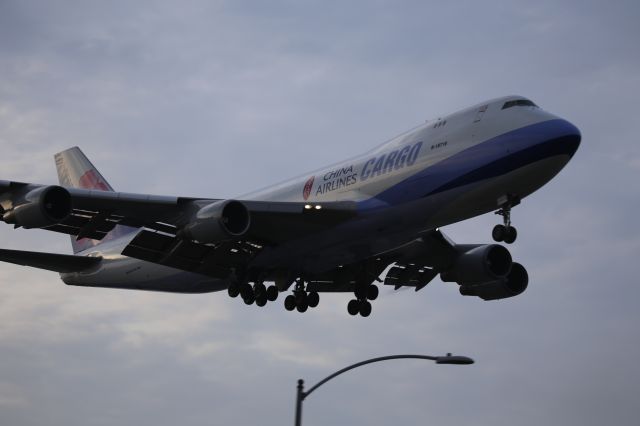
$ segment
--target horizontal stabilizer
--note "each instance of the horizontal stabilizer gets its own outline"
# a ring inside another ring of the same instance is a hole
[[[4,249],[0,249],[0,260],[5,262],[63,273],[78,272],[84,271],[96,266],[102,259],[101,257],[89,257],[59,254]]]

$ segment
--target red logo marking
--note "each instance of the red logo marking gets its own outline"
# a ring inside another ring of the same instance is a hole
[[[100,179],[100,177],[96,174],[94,170],[89,170],[79,178],[79,187],[87,189],[97,189],[105,191],[111,191],[107,183]]]
[[[303,196],[305,201],[309,198],[313,185],[315,176],[312,176],[312,177],[308,179],[304,186],[303,192]]]

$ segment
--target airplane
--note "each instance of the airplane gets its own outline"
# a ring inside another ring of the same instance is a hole
[[[548,112],[522,96],[504,96],[426,122],[358,156],[271,187],[231,199],[192,198],[116,192],[77,146],[54,155],[60,185],[46,185],[0,180],[0,218],[16,228],[37,228],[71,235],[74,255],[0,249],[1,261],[58,272],[67,285],[187,293],[202,293],[226,290],[231,297],[241,296],[245,304],[263,306],[289,291],[284,301],[285,310],[303,312],[318,305],[321,292],[345,292],[354,294],[346,306],[349,315],[369,316],[381,285],[422,289],[439,275],[442,281],[457,283],[461,294],[495,301],[524,293],[530,279],[526,270],[499,241],[511,245],[518,235],[511,221],[511,209],[558,174],[578,150],[582,134],[573,124]],[[491,232],[496,244],[456,244],[438,228],[493,211],[503,217]]]

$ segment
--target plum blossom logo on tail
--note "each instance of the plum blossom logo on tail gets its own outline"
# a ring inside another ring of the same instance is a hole
[[[81,188],[90,189],[96,189],[104,191],[113,191],[109,186],[101,177],[95,170],[90,169],[85,172],[79,179],[78,183]]]
[[[315,176],[312,176],[312,177],[308,179],[304,186],[303,193],[303,197],[305,201],[309,198],[313,185]]]

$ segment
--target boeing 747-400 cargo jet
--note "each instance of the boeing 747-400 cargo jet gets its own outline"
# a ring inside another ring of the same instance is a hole
[[[525,291],[529,277],[524,267],[513,261],[508,249],[498,244],[455,244],[437,228],[495,210],[504,220],[493,229],[493,240],[510,244],[516,240],[516,230],[511,223],[511,209],[554,177],[574,155],[582,139],[579,130],[569,122],[539,108],[531,100],[518,96],[508,96],[479,104],[419,126],[361,155],[263,190],[232,199],[189,198],[116,192],[76,146],[55,155],[60,185],[44,185],[0,180],[0,218],[15,227],[38,228],[71,235],[74,255],[0,249],[0,260],[58,272],[67,285],[190,293],[226,290],[231,297],[241,296],[245,303],[262,306],[292,288],[284,300],[285,309],[303,312],[318,305],[320,292],[349,292],[354,294],[347,307],[350,315],[368,316],[379,291],[376,283],[420,290],[439,274],[442,281],[458,283],[460,294],[491,300],[512,297]]]

